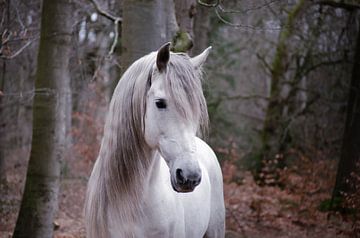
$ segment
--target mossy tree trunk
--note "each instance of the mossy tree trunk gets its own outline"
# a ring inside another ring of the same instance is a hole
[[[194,33],[193,31],[194,19],[196,12],[196,0],[174,0],[175,6],[175,10],[176,20],[178,24],[178,29],[175,36],[172,41],[172,51],[177,52],[188,52],[193,46]]]
[[[66,117],[68,97],[70,93],[70,78],[68,68],[69,55],[71,51],[72,19],[72,5],[71,0],[44,0],[42,7],[41,32],[35,87],[36,91],[33,107],[33,135],[31,151],[26,180],[25,189],[13,237],[25,237],[29,238],[36,237],[53,237],[53,220],[57,210],[60,176],[60,170],[66,142]]]
[[[294,24],[304,5],[305,1],[300,0],[289,13],[287,20],[280,33],[275,55],[271,65],[271,80],[269,100],[268,106],[266,112],[264,124],[261,136],[262,143],[262,147],[260,159],[265,160],[275,157],[277,153],[281,152],[282,142],[281,144],[282,127],[285,123],[282,117],[282,115],[285,105],[281,96],[281,86],[286,72],[287,54],[287,46],[289,43],[289,39],[292,37],[294,29]]]

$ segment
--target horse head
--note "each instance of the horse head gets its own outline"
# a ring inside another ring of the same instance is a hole
[[[201,67],[205,61],[209,53],[210,47],[198,56],[191,58],[184,54],[180,54],[170,53],[169,47],[171,43],[167,43],[158,50],[156,58],[156,62],[149,73],[148,84],[149,88],[146,93],[144,128],[145,141],[151,148],[158,151],[165,160],[169,168],[170,174],[171,184],[174,190],[178,192],[192,192],[201,181],[202,172],[196,157],[197,157],[195,139],[200,127],[207,118],[206,104],[201,87]]]

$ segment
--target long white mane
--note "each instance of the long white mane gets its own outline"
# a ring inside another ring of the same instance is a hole
[[[146,96],[151,84],[156,56],[155,52],[136,61],[123,75],[114,92],[107,117],[99,155],[94,167],[88,187],[85,208],[85,219],[88,237],[109,237],[108,231],[111,220],[124,221],[136,221],[141,218],[142,186],[153,157],[150,149],[144,141],[144,119],[146,108]],[[208,126],[208,116],[207,109],[201,86],[201,73],[195,69],[187,55],[171,53],[170,59],[167,69],[166,87],[170,100],[174,100],[175,105],[185,120],[193,120],[199,125],[198,132],[200,133]]]

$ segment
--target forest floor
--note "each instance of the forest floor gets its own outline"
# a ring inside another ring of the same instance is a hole
[[[283,171],[280,177],[283,186],[259,186],[249,172],[240,171],[229,161],[223,163],[225,200],[227,213],[227,238],[242,238],[249,237],[253,238],[290,237],[356,237],[360,234],[354,234],[353,222],[350,216],[343,216],[337,213],[321,212],[318,207],[323,200],[329,199],[334,182],[336,167],[335,161],[329,160],[321,160],[315,161],[302,156],[297,164]],[[56,238],[72,238],[85,237],[83,221],[83,207],[87,181],[93,162],[69,157],[66,161],[63,171],[59,209],[54,225]],[[21,151],[16,155],[23,155],[12,159],[8,165],[6,185],[2,184],[0,188],[0,238],[6,238],[11,237],[19,208],[26,170],[25,160],[27,152]]]

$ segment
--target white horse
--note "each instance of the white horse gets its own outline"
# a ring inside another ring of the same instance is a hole
[[[85,209],[85,224],[88,238],[169,237],[179,238],[224,237],[225,223],[225,212],[223,196],[223,186],[221,169],[213,151],[206,143],[196,136],[207,127],[208,117],[206,103],[203,95],[201,81],[201,67],[208,55],[210,47],[198,56],[191,58],[184,54],[169,53],[169,43],[161,47],[158,52],[154,52],[137,60],[123,75],[116,88],[110,104],[99,156],[94,166],[88,185]]]

